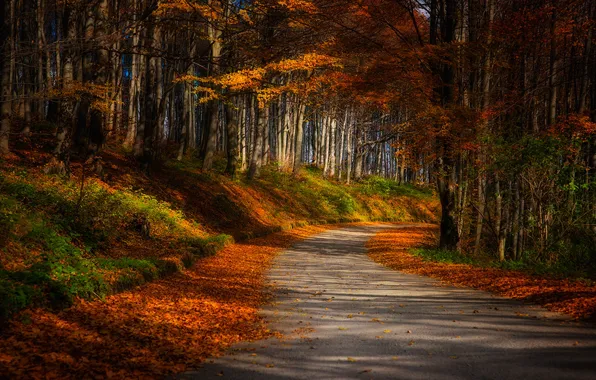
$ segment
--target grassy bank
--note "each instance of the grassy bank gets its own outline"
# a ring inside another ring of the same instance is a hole
[[[585,277],[588,273],[553,263],[511,262],[500,263],[492,258],[480,255],[474,256],[432,248],[437,243],[434,237],[438,227],[431,225],[411,227],[381,232],[368,242],[369,255],[373,260],[393,269],[408,273],[436,278],[447,284],[474,288],[491,292],[506,297],[518,299],[543,306],[554,311],[566,313],[576,318],[596,319],[596,282]]]
[[[146,282],[189,266],[198,258],[212,253],[233,240],[229,235],[210,235],[191,219],[167,203],[138,191],[112,188],[92,177],[81,184],[72,179],[45,175],[36,170],[26,170],[18,166],[7,166],[0,174],[0,319],[5,321],[12,313],[31,305],[62,307],[72,304],[75,298],[102,298],[108,294]]]
[[[136,165],[120,153],[107,151],[102,154],[102,172],[93,174],[80,163],[72,163],[73,172],[68,176],[45,174],[41,163],[48,162],[49,157],[41,152],[2,162],[0,172],[0,320],[7,320],[14,312],[33,305],[60,308],[71,305],[77,297],[85,299],[99,298],[189,267],[199,258],[214,254],[235,239],[244,239],[310,224],[381,220],[406,221],[432,221],[438,208],[431,192],[410,186],[399,186],[393,181],[372,177],[350,186],[325,179],[317,168],[306,168],[298,177],[269,167],[258,180],[249,181],[244,178],[233,180],[216,172],[205,173],[198,170],[199,163],[192,161],[176,162],[148,175],[138,170]]]

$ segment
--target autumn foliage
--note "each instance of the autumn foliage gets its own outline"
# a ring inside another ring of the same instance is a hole
[[[83,378],[96,377],[125,379],[133,377],[152,378],[182,372],[197,366],[208,357],[220,355],[230,345],[240,341],[261,339],[273,335],[258,314],[258,309],[267,299],[265,275],[273,259],[278,252],[298,240],[323,231],[330,227],[306,227],[230,246],[214,257],[202,260],[189,270],[124,293],[108,297],[103,301],[88,302],[78,301],[73,307],[58,313],[41,309],[25,311],[14,319],[10,327],[0,335],[0,373],[11,378]]]
[[[378,233],[368,244],[369,255],[373,260],[391,268],[407,273],[427,276],[441,280],[444,284],[467,287],[488,291],[509,298],[517,299],[544,306],[550,310],[565,313],[577,318],[596,318],[596,285],[590,282],[533,275],[519,271],[476,266],[468,264],[458,264],[427,261],[409,252],[412,248],[428,247],[433,245],[434,241],[433,236],[437,230],[435,226],[416,226]]]

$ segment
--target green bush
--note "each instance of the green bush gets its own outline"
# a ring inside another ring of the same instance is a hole
[[[116,240],[123,235],[126,229],[131,229],[135,227],[132,222],[135,218],[140,216],[144,218],[152,225],[163,226],[165,230],[173,233],[182,230],[181,224],[185,218],[181,211],[172,209],[169,203],[160,201],[152,196],[130,190],[123,190],[111,192],[99,185],[92,182],[84,186],[81,198],[79,185],[73,181],[62,181],[59,186],[39,189],[31,183],[17,181],[11,182],[0,177],[0,192],[4,192],[28,207],[32,208],[43,209],[50,218],[51,222],[72,237],[81,240],[90,248],[107,247],[110,241]],[[0,220],[0,230],[7,222],[3,216]],[[6,208],[0,202],[0,208]]]
[[[124,269],[141,274],[145,281],[151,281],[159,277],[159,271],[157,260],[153,259],[136,259],[124,257],[119,259],[109,259],[101,258],[97,259],[98,264],[101,268],[110,270],[119,269]]]
[[[211,256],[215,254],[227,245],[235,243],[233,237],[223,234],[207,237],[203,238],[195,237],[190,237],[182,238],[181,241],[183,244],[187,245],[193,254],[199,256]]]
[[[461,253],[455,251],[436,249],[411,249],[410,252],[414,255],[420,257],[424,260],[429,261],[433,261],[446,263],[463,264],[474,264],[475,262],[474,258]]]

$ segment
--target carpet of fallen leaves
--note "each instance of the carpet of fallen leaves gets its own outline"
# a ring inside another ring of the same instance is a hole
[[[108,297],[105,301],[79,302],[71,308],[58,312],[40,309],[26,311],[17,316],[8,328],[0,336],[0,378],[148,378],[163,377],[195,367],[208,357],[219,355],[232,344],[240,341],[261,339],[272,335],[257,312],[268,296],[265,285],[265,274],[276,254],[296,241],[337,226],[309,226],[228,246],[215,256],[201,260],[191,269],[123,293]]]
[[[491,292],[505,297],[519,299],[544,306],[550,310],[568,314],[578,319],[596,319],[596,286],[588,285],[581,281],[535,276],[523,272],[486,267],[478,267],[466,264],[453,264],[425,261],[420,258],[409,253],[409,248],[427,246],[432,242],[430,237],[436,230],[437,226],[420,226],[381,232],[368,242],[369,256],[375,261],[389,267],[406,273],[422,275],[438,279],[445,283],[457,286],[464,286]]]

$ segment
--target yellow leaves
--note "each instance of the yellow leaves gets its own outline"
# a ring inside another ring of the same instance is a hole
[[[316,14],[318,11],[317,7],[311,1],[303,0],[278,0],[279,5],[283,6],[292,11],[298,11],[305,12],[309,14]]]
[[[162,16],[166,15],[169,13],[196,13],[205,18],[213,20],[219,18],[215,7],[199,2],[184,0],[160,0],[155,15]]]
[[[330,66],[341,67],[339,60],[337,58],[326,55],[315,53],[307,53],[296,59],[288,59],[275,63],[267,65],[268,70],[285,73],[302,70],[312,70],[323,67]]]
[[[196,86],[195,92],[201,95],[201,102],[205,102],[219,98],[217,89],[233,92],[248,91],[256,92],[260,108],[278,97],[283,93],[307,93],[319,90],[320,84],[317,80],[310,81],[313,71],[324,68],[337,68],[342,67],[338,59],[330,56],[314,53],[308,53],[294,59],[288,59],[266,65],[262,67],[244,69],[216,76],[202,77],[191,75],[184,75],[177,78],[175,82],[201,83]],[[270,79],[280,74],[286,74],[300,72],[305,75],[292,75],[292,82],[281,84],[275,83]]]
[[[349,362],[356,362],[357,360],[351,357],[348,357],[347,360]]]

